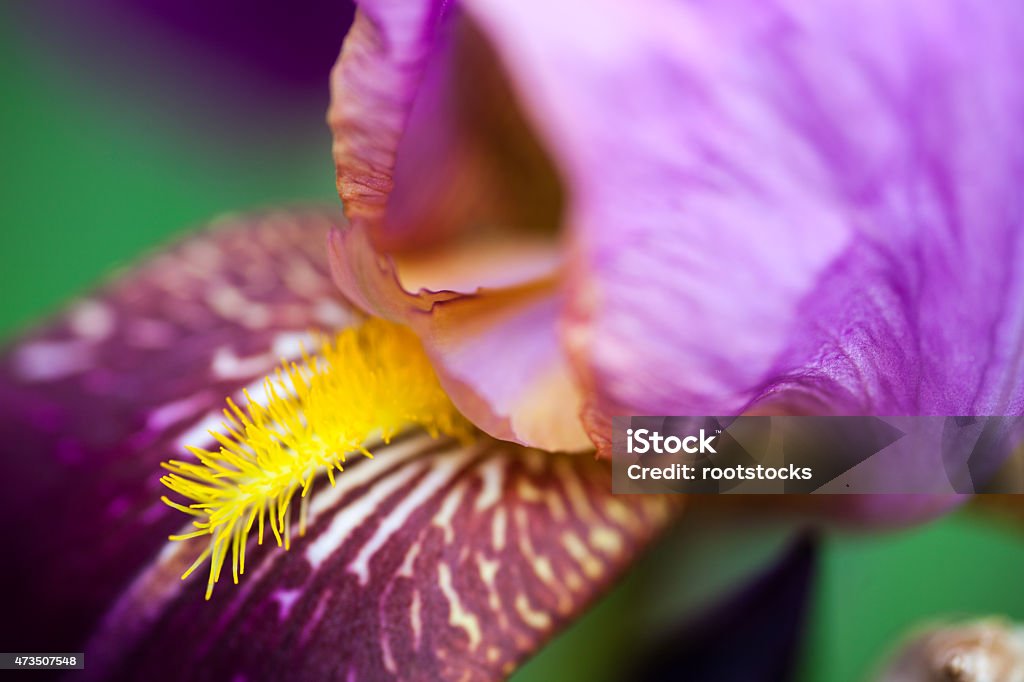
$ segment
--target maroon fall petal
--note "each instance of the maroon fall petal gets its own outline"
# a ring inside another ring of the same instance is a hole
[[[5,597],[2,639],[8,646],[26,650],[76,650],[108,604],[181,526],[180,514],[160,503],[159,461],[184,454],[182,447],[219,423],[224,399],[274,370],[282,356],[292,356],[311,329],[335,329],[355,318],[330,281],[324,246],[328,229],[342,219],[334,211],[306,210],[222,218],[215,226],[160,253],[76,303],[48,323],[14,341],[0,357],[0,480],[4,481],[0,505],[7,526],[2,578],[11,588]]]
[[[486,438],[470,445],[411,434],[346,467],[333,488],[321,480],[310,502],[310,525],[286,553],[271,543],[252,547],[240,585],[219,584],[210,603],[203,600],[203,576],[183,582],[176,579],[196,555],[195,546],[174,545],[146,568],[108,613],[87,647],[89,677],[195,679],[493,680],[505,676],[601,593],[674,514],[681,497],[611,495],[608,463],[591,457],[545,453]],[[168,642],[177,642],[174,657],[168,657]]]
[[[8,347],[0,359],[0,436],[3,440],[1,508],[8,526],[1,579],[10,586],[0,636],[12,649],[86,651],[86,678],[99,679],[492,679],[506,674],[592,601],[675,516],[682,498],[611,496],[609,463],[588,457],[544,453],[485,438],[467,445],[411,433],[376,449],[376,459],[350,463],[333,488],[321,480],[312,489],[307,532],[286,552],[271,543],[249,545],[245,573],[237,587],[225,576],[207,603],[203,571],[183,582],[179,576],[201,550],[203,540],[167,543],[188,522],[160,502],[159,462],[184,455],[182,445],[213,446],[206,429],[218,426],[224,398],[254,386],[285,357],[296,355],[312,331],[340,328],[357,319],[329,279],[325,235],[341,217],[325,211],[303,210],[224,218],[216,228],[187,239],[129,271]]]

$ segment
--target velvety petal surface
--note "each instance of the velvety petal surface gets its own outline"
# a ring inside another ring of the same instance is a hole
[[[356,319],[328,277],[324,236],[339,216],[317,211],[292,211],[230,217],[148,260],[9,345],[0,362],[0,433],[4,442],[2,511],[8,526],[1,577],[6,585],[2,639],[16,649],[86,651],[86,679],[493,679],[506,673],[590,603],[676,514],[683,498],[612,497],[608,464],[590,457],[541,453],[485,438],[466,445],[410,433],[375,449],[376,458],[349,463],[333,488],[321,479],[312,489],[307,532],[288,551],[251,541],[240,585],[223,578],[207,603],[202,572],[183,582],[179,576],[201,550],[202,541],[167,543],[188,524],[180,513],[160,503],[159,461],[183,456],[182,445],[213,446],[206,429],[219,425],[224,397],[254,383],[296,352],[309,331],[341,328]]]
[[[182,679],[492,680],[503,677],[606,588],[626,564],[671,518],[681,499],[655,496],[613,497],[607,463],[590,457],[543,453],[486,438],[470,445],[410,434],[345,468],[333,488],[322,481],[313,494],[306,536],[294,538],[290,552],[253,545],[240,586],[219,584],[210,602],[203,601],[204,580],[179,581],[176,576],[191,562],[196,549],[175,545],[146,567],[110,611],[86,648],[94,679],[127,674]],[[175,642],[173,657],[168,655],[168,642]]]
[[[603,432],[607,414],[735,414],[749,409],[868,414],[1019,414],[1024,408],[1024,197],[1019,190],[1024,171],[1024,84],[1016,75],[1024,53],[1024,10],[1019,3],[912,0],[897,2],[650,2],[641,13],[621,3],[556,0],[539,12],[525,3],[471,0],[465,5],[499,52],[526,110],[566,178],[570,200],[567,219],[574,239],[569,344],[594,401],[592,429]]]
[[[330,281],[324,246],[329,227],[342,219],[339,213],[325,210],[298,210],[223,217],[207,230],[191,236],[124,273],[42,325],[9,342],[0,359],[0,479],[3,483],[0,505],[5,523],[5,560],[0,565],[5,592],[2,640],[21,650],[75,651],[102,613],[138,571],[164,547],[167,535],[180,529],[181,515],[160,502],[159,461],[183,455],[183,444],[206,438],[206,429],[219,425],[225,400],[277,368],[282,357],[297,357],[310,331],[342,328],[355,318]]]

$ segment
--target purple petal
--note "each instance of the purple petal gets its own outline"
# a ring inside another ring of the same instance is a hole
[[[20,649],[75,650],[108,604],[166,543],[167,535],[180,529],[180,515],[160,503],[159,462],[182,452],[182,444],[204,437],[205,430],[219,424],[224,399],[272,371],[284,356],[294,355],[310,330],[342,327],[354,318],[329,279],[324,246],[327,232],[341,217],[329,211],[308,210],[225,217],[211,230],[189,238],[116,279],[8,347],[0,360],[0,437],[3,443],[0,504],[6,524],[3,583],[17,587],[6,592],[2,640]]]
[[[504,676],[603,591],[636,553],[671,519],[680,499],[652,496],[613,497],[608,464],[591,458],[544,453],[486,439],[468,446],[411,434],[389,446],[376,447],[374,460],[359,460],[339,475],[333,488],[321,481],[310,503],[311,520],[305,536],[294,538],[288,553],[270,545],[252,548],[240,586],[224,585],[205,603],[203,580],[178,581],[177,577],[194,557],[194,550],[177,544],[156,558],[113,605],[85,649],[90,677],[202,679],[490,680]]]
[[[496,55],[519,106],[554,163],[568,199],[564,220],[570,239],[563,287],[569,291],[558,329],[562,354],[571,354],[576,384],[590,394],[583,416],[592,438],[602,450],[611,414],[738,414],[746,411],[857,414],[1021,414],[1024,410],[1024,195],[1018,190],[1024,171],[1024,86],[1016,74],[1024,42],[1024,10],[1009,0],[976,5],[962,0],[793,3],[732,0],[721,3],[651,2],[640,12],[611,1],[556,0],[543,6],[494,0],[398,3],[365,2],[335,72],[332,117],[340,188],[350,213],[381,249],[439,241],[438,216],[450,216],[449,231],[460,227],[449,192],[417,192],[418,183],[453,177],[447,165],[460,163],[463,99],[437,97],[437,83],[474,82],[465,61],[451,60],[466,33],[451,28],[467,24]],[[415,162],[424,148],[441,164],[434,176]],[[576,419],[573,403],[551,418]],[[473,194],[472,183],[441,183]],[[525,363],[508,367],[512,374],[530,371]],[[415,211],[400,208],[411,195]]]
[[[591,458],[547,454],[489,440],[463,445],[409,434],[375,450],[377,458],[349,465],[334,488],[321,481],[313,488],[307,534],[293,540],[290,552],[251,542],[240,586],[225,585],[206,603],[203,579],[179,580],[198,552],[193,543],[167,543],[167,536],[183,529],[182,515],[160,503],[159,462],[179,452],[183,443],[204,446],[204,429],[219,423],[223,399],[271,371],[309,329],[342,327],[354,318],[327,277],[325,234],[334,216],[313,211],[228,218],[218,229],[191,238],[116,280],[10,347],[0,363],[0,435],[4,441],[2,510],[8,523],[2,578],[8,585],[2,639],[20,650],[85,650],[89,678],[206,679],[489,679],[506,674],[602,592],[640,550],[674,518],[683,498],[612,497],[608,464]]]
[[[334,153],[339,191],[349,221],[370,233],[375,246],[388,253],[437,244],[447,238],[527,226],[532,235],[551,233],[559,226],[564,196],[554,167],[530,130],[488,41],[468,22],[458,2],[369,0],[361,3],[331,78],[332,99],[328,117],[334,136]]]
[[[790,3],[735,0],[723,3],[654,2],[641,13],[619,3],[555,0],[539,12],[527,3],[472,0],[468,9],[497,48],[523,101],[570,186],[569,220],[578,257],[568,341],[594,390],[597,414],[734,414],[748,409],[875,414],[1020,414],[1024,409],[1024,229],[1024,193],[1024,84],[1016,75],[1024,54],[1024,11],[1014,2],[923,1]]]

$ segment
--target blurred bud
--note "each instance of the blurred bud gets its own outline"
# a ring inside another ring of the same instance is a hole
[[[877,678],[881,682],[1024,682],[1024,630],[1002,619],[993,618],[969,623],[933,627],[917,634],[904,644]]]

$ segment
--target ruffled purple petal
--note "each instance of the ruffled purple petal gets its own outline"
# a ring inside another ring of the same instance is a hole
[[[447,190],[419,192],[441,178],[477,177],[450,172],[465,161],[458,141],[465,99],[438,97],[439,85],[465,78],[463,63],[451,59],[465,33],[450,28],[468,23],[502,66],[527,123],[556,167],[568,200],[563,220],[570,238],[563,284],[569,291],[559,331],[579,385],[590,397],[582,412],[592,438],[601,450],[612,414],[735,414],[747,411],[858,414],[1020,414],[1024,409],[1024,197],[1018,188],[1024,175],[1024,86],[1016,74],[1024,42],[1024,9],[1008,0],[977,5],[961,0],[797,3],[732,0],[721,3],[651,2],[641,12],[611,1],[555,0],[542,8],[500,0],[468,0],[458,4],[365,2],[335,73],[333,120],[340,187],[351,215],[383,246],[437,244],[466,214],[449,211],[454,187],[473,195],[473,183],[439,181]],[[564,422],[578,417],[574,403],[551,417]],[[402,174],[402,148],[413,171]],[[409,195],[415,210],[402,210]]]
[[[460,4],[435,0],[369,0],[362,2],[332,75],[328,120],[334,136],[333,150],[339,191],[349,221],[368,231],[376,247],[388,253],[432,246],[468,234],[491,234],[525,227],[528,234],[550,234],[558,227],[563,206],[562,187],[550,160],[529,128],[488,41],[466,17]]]
[[[555,0],[540,13],[526,3],[472,0],[465,5],[496,47],[532,120],[567,179],[575,262],[568,343],[578,360],[598,414],[735,414],[749,409],[868,414],[1020,414],[1024,409],[1024,198],[1024,83],[1016,74],[1024,53],[1024,11],[1018,3],[1002,1],[978,4],[953,0],[862,3],[833,0],[811,4],[733,0],[722,3],[652,2],[642,13],[619,3]]]

